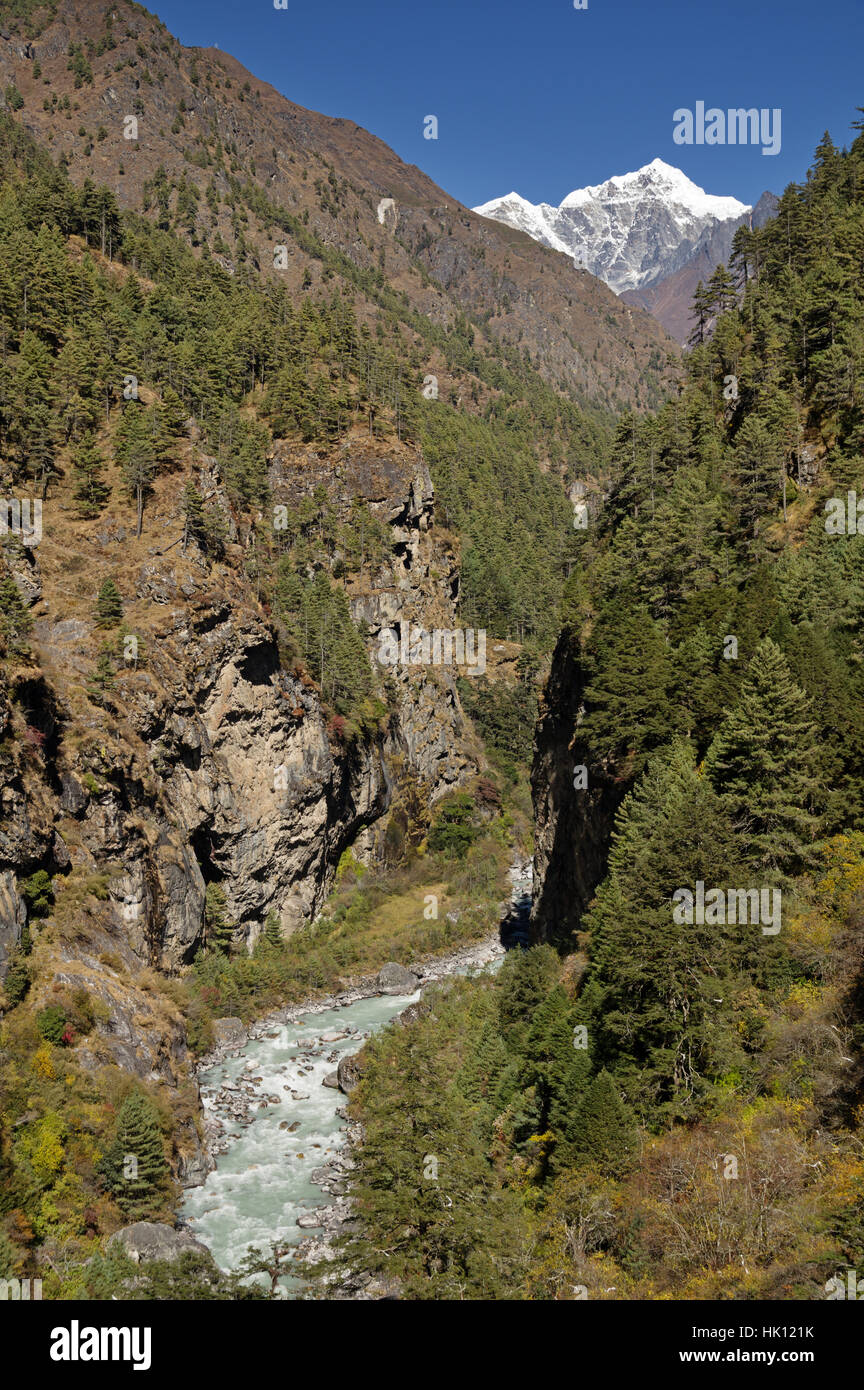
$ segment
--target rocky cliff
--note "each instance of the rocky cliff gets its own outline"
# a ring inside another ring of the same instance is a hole
[[[586,675],[580,656],[578,639],[572,631],[565,629],[557,645],[543,698],[536,732],[532,784],[535,819],[535,847],[532,914],[532,936],[535,941],[572,941],[598,884],[604,875],[613,820],[626,788],[617,773],[603,763],[594,762],[579,732]]]
[[[344,741],[324,714],[319,690],[305,671],[291,673],[282,666],[278,626],[261,605],[245,568],[255,546],[255,523],[233,524],[223,564],[213,564],[192,543],[184,550],[180,487],[171,476],[159,479],[148,525],[140,541],[116,515],[89,524],[75,520],[62,487],[47,501],[42,543],[25,551],[9,538],[4,550],[33,620],[28,650],[0,669],[0,979],[25,931],[31,938],[32,1003],[36,1008],[83,991],[95,1009],[95,1027],[75,1045],[84,1069],[114,1065],[169,1088],[182,1142],[174,1167],[184,1181],[201,1174],[194,1086],[187,1078],[184,1020],[160,981],[188,963],[203,943],[206,884],[221,884],[238,946],[252,947],[271,912],[287,936],[313,918],[328,893],[339,858],[349,844],[360,859],[377,855],[390,806],[406,775],[421,784],[431,801],[481,767],[481,745],[460,706],[451,670],[420,667],[394,673],[388,684],[389,717],[373,732]],[[268,480],[275,506],[323,488],[340,513],[361,499],[384,521],[390,546],[381,563],[354,576],[348,587],[354,617],[366,623],[371,656],[381,626],[403,618],[428,627],[453,626],[459,556],[451,538],[436,536],[433,488],[421,454],[403,444],[353,439],[331,456],[276,442]],[[113,576],[124,598],[124,630],[135,636],[130,658],[95,699],[92,675],[102,638],[94,613],[93,596],[104,578]],[[49,877],[54,900],[46,919],[28,905],[26,884],[42,870]],[[202,487],[221,487],[216,462],[199,451],[191,425],[189,450]]]

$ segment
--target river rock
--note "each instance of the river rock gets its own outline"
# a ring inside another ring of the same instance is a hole
[[[362,1075],[362,1065],[357,1055],[351,1055],[342,1057],[337,1068],[337,1077],[339,1089],[348,1096],[358,1083]]]
[[[214,1039],[217,1045],[227,1045],[245,1042],[245,1031],[241,1018],[229,1016],[213,1020],[213,1031]]]
[[[188,1252],[194,1252],[212,1258],[208,1247],[193,1237],[188,1231],[175,1229],[163,1223],[141,1221],[123,1228],[112,1235],[107,1242],[108,1246],[116,1244],[121,1245],[134,1262],[158,1260],[175,1261]]]
[[[322,1085],[329,1088],[338,1089],[339,1087],[338,1069],[328,1074],[323,1078]]]
[[[299,1216],[296,1223],[300,1229],[320,1229],[322,1226],[322,1222],[318,1213],[313,1211],[313,1212],[304,1213]]]
[[[380,993],[396,995],[414,993],[419,983],[416,974],[395,962],[388,962],[381,969],[377,977],[377,985]]]

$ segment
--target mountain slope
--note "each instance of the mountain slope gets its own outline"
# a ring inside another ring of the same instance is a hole
[[[0,90],[13,91],[17,118],[66,165],[74,182],[90,179],[109,185],[123,208],[144,208],[164,226],[176,226],[236,272],[241,265],[273,275],[274,246],[286,244],[282,279],[292,291],[352,279],[365,295],[370,316],[385,284],[406,309],[437,326],[452,326],[462,313],[472,320],[478,348],[531,357],[545,378],[574,399],[606,409],[657,402],[670,342],[650,317],[618,302],[602,285],[532,240],[476,216],[359,126],[299,108],[217,49],[184,49],[151,14],[124,1],[106,10],[100,0],[59,0],[53,11],[34,5],[29,24],[0,31]],[[444,381],[458,395],[466,375],[451,368]]]
[[[692,329],[691,306],[699,282],[707,283],[716,266],[728,263],[735,232],[742,225],[758,228],[775,215],[778,199],[773,193],[765,192],[749,212],[734,220],[721,222],[706,228],[688,261],[677,270],[640,288],[622,291],[621,297],[625,302],[640,305],[654,315],[670,335],[682,344],[686,342]]]

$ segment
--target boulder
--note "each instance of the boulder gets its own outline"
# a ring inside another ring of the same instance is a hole
[[[347,1096],[355,1088],[362,1076],[362,1067],[358,1055],[350,1055],[342,1058],[338,1065],[337,1072],[338,1086]]]
[[[245,1041],[245,1030],[241,1018],[231,1016],[213,1020],[213,1030],[214,1038],[217,1044],[224,1044],[241,1043]]]
[[[320,1229],[323,1223],[319,1214],[316,1210],[299,1215],[296,1224],[301,1229]]]
[[[419,982],[416,976],[412,972],[396,962],[388,962],[381,969],[377,978],[377,986],[380,992],[392,995],[410,994],[415,992],[418,987]]]
[[[324,1086],[329,1088],[338,1089],[339,1085],[338,1071],[333,1071],[325,1076],[322,1083]]]
[[[107,1242],[108,1246],[120,1244],[135,1263],[157,1260],[175,1261],[188,1252],[194,1252],[212,1258],[209,1249],[185,1230],[177,1230],[163,1223],[141,1221],[121,1229],[111,1236]]]

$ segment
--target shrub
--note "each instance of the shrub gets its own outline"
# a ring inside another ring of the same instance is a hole
[[[44,917],[48,915],[54,902],[54,894],[51,877],[45,870],[38,870],[21,885],[21,893],[27,903],[31,915],[37,917]]]
[[[46,1041],[63,1046],[65,1034],[67,1030],[67,1021],[64,1009],[57,1005],[52,1004],[45,1007],[36,1015],[36,1026],[40,1034]]]
[[[473,824],[474,805],[472,797],[466,793],[457,793],[443,800],[438,810],[429,835],[429,847],[434,851],[443,853],[447,858],[463,858],[476,837],[477,832]]]

